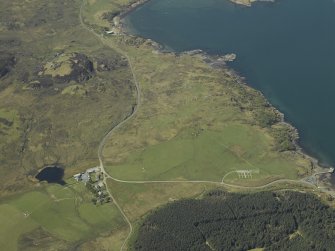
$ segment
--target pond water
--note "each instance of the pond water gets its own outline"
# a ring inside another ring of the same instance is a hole
[[[65,183],[63,179],[64,175],[64,169],[60,167],[56,166],[48,166],[44,168],[34,177],[40,181],[46,181],[49,183],[56,183],[61,185],[65,185]]]
[[[248,84],[263,92],[270,102],[286,114],[286,119],[299,129],[301,138],[300,143],[307,152],[318,158],[325,164],[335,165],[335,97],[335,31],[335,0],[279,0],[275,3],[268,3],[262,2],[256,3],[250,8],[233,4],[226,0],[151,0],[150,2],[132,12],[125,18],[124,22],[131,33],[155,40],[170,49],[179,52],[187,50],[202,49],[211,54],[237,53],[237,60],[230,65],[245,78]]]

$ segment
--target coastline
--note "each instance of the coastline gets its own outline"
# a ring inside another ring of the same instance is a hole
[[[135,2],[126,6],[118,15],[113,18],[113,22],[115,26],[119,26],[119,22],[122,22],[122,19],[132,12],[149,2],[150,0],[136,0]],[[233,3],[233,4],[240,5],[248,7],[251,7],[253,3],[258,2],[268,2],[273,3],[277,0],[227,0],[229,1]]]
[[[125,7],[118,15],[113,18],[113,23],[116,28],[120,28],[122,27],[118,27],[122,24],[122,19],[129,14],[137,9],[152,0],[136,0],[135,2]]]
[[[224,63],[223,67],[235,78],[237,79],[240,84],[246,85],[251,88],[252,88],[258,92],[280,116],[280,120],[277,124],[284,124],[291,128],[295,139],[292,143],[294,144],[295,148],[292,153],[300,155],[307,159],[311,162],[312,168],[312,173],[306,173],[306,176],[315,176],[317,178],[318,182],[322,182],[330,191],[335,191],[332,187],[327,184],[329,182],[333,179],[334,181],[334,174],[330,173],[329,177],[330,178],[324,181],[322,176],[325,176],[320,174],[320,172],[325,172],[325,169],[333,168],[331,165],[323,164],[318,158],[313,156],[299,144],[300,135],[299,130],[295,127],[290,122],[285,119],[285,114],[271,104],[262,92],[254,88],[247,84],[246,78],[242,76],[232,68],[225,63]],[[140,38],[144,40],[149,43],[152,47],[154,52],[159,53],[167,53],[172,54],[176,56],[187,54],[193,56],[199,56],[203,58],[203,59],[207,58],[222,57],[226,55],[211,55],[201,49],[189,51],[185,51],[178,53],[171,50],[167,51],[164,46],[155,41],[151,39],[131,34],[129,32],[126,28],[126,25],[123,20],[126,16],[145,4],[152,0],[139,0],[127,6],[120,13],[120,14],[113,18],[113,27],[117,32],[117,34],[131,36],[129,37]],[[270,2],[274,4],[275,0],[248,0],[244,1],[236,0],[227,0],[235,4],[251,7],[253,2]],[[249,2],[250,4],[246,3]]]

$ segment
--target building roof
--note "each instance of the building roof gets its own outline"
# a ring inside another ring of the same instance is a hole
[[[88,173],[96,172],[100,171],[100,168],[99,167],[92,167],[94,168],[90,168],[85,171]]]
[[[81,180],[85,182],[88,182],[90,179],[89,174],[86,172],[87,173],[83,173],[81,176]]]

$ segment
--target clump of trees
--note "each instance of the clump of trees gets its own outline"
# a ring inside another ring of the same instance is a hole
[[[249,87],[238,82],[240,84],[233,84],[233,80],[230,84],[235,85],[230,94],[232,96],[231,101],[233,105],[239,107],[239,109],[243,111],[247,111],[253,114],[254,119],[254,123],[264,128],[268,127],[269,129],[273,125],[281,121],[282,120],[282,116],[265,98],[262,93]]]
[[[334,250],[335,244],[335,210],[321,203],[314,195],[295,192],[263,192],[245,195],[239,194],[231,194],[214,191],[209,193],[201,200],[192,199],[184,200],[169,204],[163,208],[156,211],[147,217],[140,227],[138,237],[132,249],[139,250],[248,250],[255,248],[263,248],[267,250]]]
[[[230,91],[231,101],[230,99],[232,105],[239,108],[241,111],[245,111],[252,115],[252,119],[250,122],[263,128],[267,128],[275,140],[275,150],[280,151],[292,151],[296,150],[296,143],[298,136],[296,129],[288,124],[283,122],[283,115],[270,104],[260,92],[242,84],[240,80],[231,81],[226,84],[231,85],[235,88],[226,88]]]
[[[96,186],[96,184],[90,180],[90,181],[86,183],[86,187],[93,195],[92,199],[91,200],[94,205],[100,205],[111,202],[111,198],[108,194],[105,187],[102,187]]]
[[[295,128],[294,129],[291,125],[284,123],[282,123],[272,127],[272,131],[271,132],[275,139],[276,144],[275,146],[275,150],[280,151],[291,151],[296,150],[296,142],[298,138],[298,134]]]

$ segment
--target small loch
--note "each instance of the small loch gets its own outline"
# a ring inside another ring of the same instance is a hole
[[[40,171],[40,172],[34,177],[40,181],[46,181],[49,183],[56,183],[61,185],[65,185],[66,184],[64,180],[63,181],[64,173],[64,169],[58,166],[54,165],[52,166],[47,166]]]

